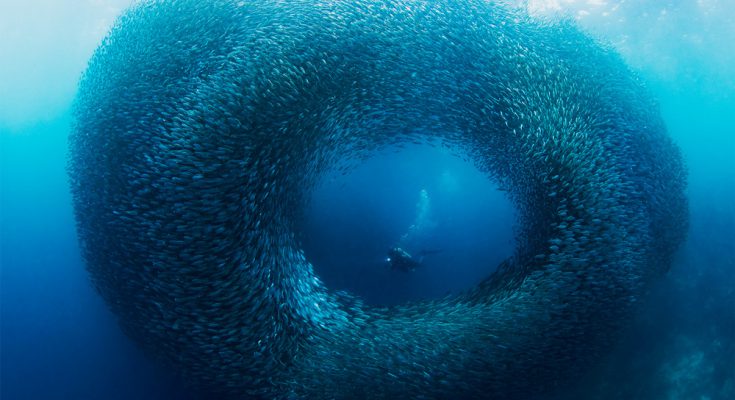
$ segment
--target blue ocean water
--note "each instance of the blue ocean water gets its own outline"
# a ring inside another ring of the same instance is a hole
[[[328,287],[357,294],[370,304],[393,305],[407,301],[435,298],[468,289],[490,274],[505,259],[513,255],[516,212],[504,193],[469,162],[445,148],[416,144],[381,151],[347,173],[337,172],[325,175],[312,194],[311,200],[305,211],[303,225],[299,230],[306,255]],[[420,267],[410,273],[392,270],[386,257],[388,248],[403,248],[417,260],[425,253]]]
[[[0,4],[0,217],[0,399],[197,399],[178,379],[151,363],[120,331],[113,316],[89,283],[79,254],[66,173],[70,111],[77,79],[92,51],[127,1],[61,2],[37,1]],[[687,240],[670,272],[656,285],[620,344],[593,372],[557,398],[642,399],[735,399],[735,131],[735,59],[728,46],[735,38],[735,5],[728,1],[702,0],[677,2],[529,1],[528,6],[540,19],[567,12],[593,34],[617,47],[657,98],[671,137],[681,147],[689,170],[690,227]],[[471,287],[513,251],[514,210],[501,191],[471,164],[438,147],[410,146],[380,153],[345,175],[329,173],[315,190],[300,229],[304,250],[329,288],[353,292],[376,304],[394,304],[409,300],[438,297]],[[392,272],[384,265],[387,247],[401,245],[414,255],[432,249],[415,273]]]

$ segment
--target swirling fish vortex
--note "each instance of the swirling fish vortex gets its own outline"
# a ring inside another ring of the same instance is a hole
[[[668,137],[654,102],[612,49],[601,46],[567,22],[543,22],[485,0],[312,1],[146,0],[126,11],[95,53],[79,85],[69,167],[78,234],[91,279],[128,334],[150,353],[198,387],[228,398],[520,398],[549,390],[591,364],[612,343],[652,279],[667,270],[686,230],[685,170],[679,153]],[[388,308],[369,307],[352,296],[329,291],[318,279],[295,238],[295,222],[313,185],[325,171],[369,157],[376,149],[413,141],[444,144],[467,154],[479,169],[506,191],[520,214],[516,253],[480,284],[462,295]]]

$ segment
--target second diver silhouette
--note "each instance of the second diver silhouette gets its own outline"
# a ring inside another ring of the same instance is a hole
[[[426,255],[439,253],[442,250],[424,250],[419,253],[418,259],[414,259],[408,252],[399,247],[394,247],[389,249],[386,261],[392,270],[399,270],[405,272],[410,272],[421,266],[424,258]]]

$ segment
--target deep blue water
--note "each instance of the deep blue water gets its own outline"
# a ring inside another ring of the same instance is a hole
[[[451,154],[448,149],[423,145],[410,145],[399,148],[383,150],[346,175],[336,172],[326,175],[315,189],[299,230],[306,255],[314,265],[318,274],[330,288],[356,293],[372,304],[391,305],[411,300],[434,298],[469,288],[491,273],[499,263],[513,254],[514,246],[515,210],[503,192],[469,162]],[[396,246],[401,247],[418,260],[426,252],[421,266],[411,273],[391,270],[386,260],[387,250]]]
[[[5,110],[0,116],[0,293],[0,399],[181,399],[196,398],[181,383],[150,361],[121,333],[111,313],[89,283],[77,246],[66,169],[72,87],[95,43],[71,34],[76,32],[67,12],[43,20],[68,35],[73,62],[64,61],[57,74],[44,56],[24,57],[26,51],[47,52],[58,59],[57,43],[41,35],[35,45],[24,50],[19,42],[2,43],[20,63],[0,69]],[[664,8],[674,21],[644,29],[630,21],[634,13],[628,5],[629,21],[598,25],[597,34],[609,34],[612,41],[623,31],[631,36],[619,46],[657,98],[671,136],[681,148],[689,169],[690,228],[687,242],[679,252],[672,270],[654,287],[629,331],[612,354],[605,356],[600,366],[558,398],[641,399],[735,399],[735,108],[735,67],[722,44],[735,40],[733,29],[723,24],[735,18],[734,8],[715,1],[714,11],[689,21],[694,5],[641,6],[639,11],[659,15]],[[327,174],[315,190],[299,231],[304,250],[329,288],[354,292],[374,304],[395,304],[406,300],[437,297],[471,287],[513,251],[514,210],[501,191],[468,162],[435,147],[409,146],[401,150],[380,153],[346,175]],[[411,274],[388,270],[385,264],[386,249],[399,244],[415,255],[424,250],[442,250],[425,257],[421,268]],[[700,35],[699,41],[671,42],[671,32]],[[41,64],[42,74],[20,74]],[[55,89],[58,79],[69,83],[61,89]],[[43,7],[42,1],[26,7]]]

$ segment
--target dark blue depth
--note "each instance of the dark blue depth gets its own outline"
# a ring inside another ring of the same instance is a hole
[[[314,190],[299,233],[306,255],[328,287],[334,290],[343,290],[359,295],[369,304],[393,305],[407,301],[438,297],[468,289],[490,274],[500,262],[514,253],[513,227],[515,223],[515,211],[504,193],[469,161],[453,155],[445,148],[422,145],[409,145],[399,149],[384,149],[345,175],[337,172],[326,175]],[[387,258],[388,248],[401,247],[422,265],[415,270],[407,272],[390,268]]]

